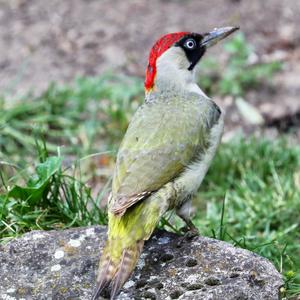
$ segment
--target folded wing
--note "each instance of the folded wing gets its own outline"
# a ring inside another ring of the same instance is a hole
[[[113,213],[122,215],[126,210],[129,207],[148,196],[176,177],[194,160],[199,158],[204,151],[208,148],[210,128],[217,122],[220,115],[220,110],[211,100],[204,98],[199,98],[199,95],[187,95],[186,98],[177,98],[165,99],[161,98],[153,102],[146,103],[139,108],[132,120],[119,150],[114,174],[113,183],[112,198],[109,204],[109,210]]]

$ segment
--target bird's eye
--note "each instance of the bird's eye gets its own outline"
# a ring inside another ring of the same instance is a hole
[[[189,49],[194,49],[196,47],[196,43],[194,39],[188,39],[185,43],[185,47]]]

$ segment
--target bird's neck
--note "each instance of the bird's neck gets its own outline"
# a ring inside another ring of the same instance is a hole
[[[186,65],[186,61],[180,61],[180,56],[176,55],[169,51],[168,55],[164,55],[158,59],[156,66],[156,70],[157,69],[153,87],[148,93],[158,92],[159,93],[165,93],[166,91],[170,91],[174,94],[185,94],[189,92],[197,93],[203,97],[208,98],[198,85],[195,78],[195,72],[193,69],[192,71],[188,70],[188,65]]]

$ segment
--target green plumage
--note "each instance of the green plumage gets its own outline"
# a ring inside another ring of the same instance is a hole
[[[116,295],[133,270],[145,240],[149,238],[161,217],[166,211],[177,206],[178,192],[185,188],[182,184],[177,191],[173,184],[193,162],[201,160],[201,155],[205,153],[209,146],[210,130],[218,120],[220,112],[217,106],[209,99],[193,93],[183,93],[180,97],[170,92],[161,94],[153,93],[137,111],[129,126],[119,150],[114,173],[111,198],[108,205],[109,213],[109,225],[108,240],[100,261],[100,272],[98,278],[98,293],[112,281],[112,291],[111,300]]]
[[[156,191],[165,184],[177,176],[208,147],[209,130],[218,118],[219,114],[215,104],[210,100],[206,98],[199,97],[199,95],[189,93],[184,95],[176,96],[153,95],[154,101],[150,101],[141,106],[133,117],[119,150],[113,179],[112,200],[110,204],[110,208],[121,206],[129,199],[140,193]]]

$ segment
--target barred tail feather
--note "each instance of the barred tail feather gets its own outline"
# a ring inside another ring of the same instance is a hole
[[[108,241],[103,251],[101,259],[100,258],[99,274],[97,278],[97,286],[95,291],[92,297],[92,300],[97,300],[103,290],[111,284],[111,293],[110,298],[111,300],[115,299],[122,287],[129,277],[134,269],[136,265],[144,245],[144,241],[139,241],[134,245],[133,245],[128,248],[123,249],[122,254],[118,262],[113,262],[110,256],[109,251],[109,241]]]
[[[123,250],[122,257],[116,274],[112,281],[111,298],[111,299],[115,299],[124,284],[130,276],[136,265],[141,253],[142,249],[143,249],[144,241],[139,241],[135,245]]]
[[[109,286],[110,283],[116,272],[116,267],[113,263],[110,257],[109,250],[109,242],[108,240],[105,247],[103,250],[99,265],[99,272],[97,278],[97,285],[94,293],[92,297],[92,300],[96,300],[104,289]]]

